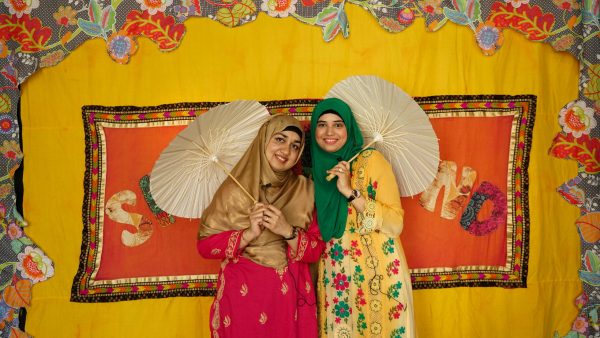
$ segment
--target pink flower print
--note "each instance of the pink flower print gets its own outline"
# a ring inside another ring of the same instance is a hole
[[[334,280],[334,283],[336,287],[336,290],[341,291],[343,291],[349,287],[349,283],[347,279],[347,276],[340,273],[339,272]]]
[[[336,264],[335,260],[332,260],[331,262],[332,266],[335,266],[335,262]]]
[[[335,321],[338,325],[339,323],[340,325],[341,319],[340,317],[336,317]]]
[[[23,233],[21,229],[16,223],[12,222],[10,222],[8,226],[7,233],[9,238],[12,240],[19,238],[23,236]]]
[[[400,315],[400,313],[398,312],[394,312],[394,314],[393,315],[395,319],[399,319]]]
[[[361,297],[365,295],[364,294],[362,290],[363,289],[358,289],[357,294],[360,298]]]
[[[366,305],[366,300],[363,298],[361,298],[360,303],[360,305]]]
[[[330,240],[329,245],[332,246],[334,245],[334,241],[332,240]]]
[[[358,242],[354,240],[351,241],[351,246],[356,248],[358,246]]]
[[[349,250],[348,249],[344,249],[343,252],[344,255],[348,255],[349,254]]]
[[[376,189],[377,189],[378,183],[376,180],[374,183],[373,181],[373,188]]]
[[[350,208],[348,208],[348,212],[351,216],[352,212],[352,209]]]
[[[397,305],[397,309],[401,311],[402,309],[403,311],[403,303],[402,305],[401,303]]]
[[[398,267],[397,269],[396,267],[392,269],[393,274],[396,275],[397,275],[399,271],[398,272]]]
[[[336,296],[333,300],[334,304],[338,304],[339,300]]]
[[[360,256],[359,257],[363,254],[362,253],[360,249],[357,249],[356,252],[356,256]]]
[[[329,302],[327,300],[326,302],[326,308],[330,307],[329,306]]]
[[[397,258],[394,262],[394,264],[395,266],[399,266],[400,263],[398,259]]]
[[[349,311],[349,313],[352,314],[352,309],[350,306]]]

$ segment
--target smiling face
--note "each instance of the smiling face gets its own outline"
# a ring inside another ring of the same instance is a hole
[[[265,155],[272,169],[277,171],[288,170],[295,164],[300,152],[301,142],[300,136],[296,133],[292,131],[283,131],[275,134],[268,143],[265,150]]]
[[[336,152],[343,147],[347,140],[348,133],[344,122],[340,116],[333,114],[323,114],[318,120],[315,135],[316,142],[322,149],[330,153]]]

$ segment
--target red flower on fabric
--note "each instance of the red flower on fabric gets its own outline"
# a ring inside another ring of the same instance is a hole
[[[394,314],[393,315],[395,319],[399,319],[400,315],[400,313],[398,312],[394,312]]]
[[[403,303],[402,305],[401,303],[397,305],[397,309],[401,311],[402,309],[403,311]]]
[[[360,298],[361,297],[365,295],[364,294],[362,290],[363,289],[358,289],[357,294]]]
[[[340,317],[336,317],[335,321],[338,325],[341,321],[341,318]]]
[[[353,240],[351,242],[351,246],[353,247],[357,247],[358,245],[357,241]]]
[[[363,297],[360,301],[360,305],[366,305],[366,301]]]
[[[333,300],[334,304],[338,304],[339,300],[336,296]]]
[[[398,268],[393,268],[392,271],[394,275],[397,275],[399,271]]]
[[[350,208],[348,208],[348,212],[351,216],[352,212],[352,209]]]
[[[334,280],[334,283],[336,287],[336,290],[341,291],[343,291],[349,287],[349,281],[347,280],[347,276],[340,273],[339,272]]]
[[[74,18],[78,12],[74,10],[69,6],[66,7],[60,6],[58,12],[53,15],[57,23],[57,24],[62,25],[66,27],[77,24],[77,22]]]
[[[344,255],[348,255],[349,253],[348,249],[344,249],[343,253]]]
[[[399,260],[397,258],[394,262],[395,267],[396,266],[399,266],[400,264]]]
[[[362,253],[360,249],[357,249],[356,252],[356,256],[361,256],[362,254]]]
[[[376,180],[374,183],[373,181],[373,185],[374,189],[377,189],[378,183]]]

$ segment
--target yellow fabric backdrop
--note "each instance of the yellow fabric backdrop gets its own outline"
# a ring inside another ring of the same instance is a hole
[[[561,107],[577,97],[578,63],[570,54],[554,52],[549,45],[529,42],[520,34],[506,29],[504,46],[492,57],[483,56],[469,28],[448,24],[437,33],[426,33],[422,20],[398,35],[385,32],[367,12],[354,6],[347,7],[352,32],[349,39],[338,37],[331,43],[323,42],[320,29],[299,23],[293,19],[274,19],[261,14],[256,22],[232,30],[205,18],[186,21],[187,33],[181,46],[173,52],[164,55],[147,39],[139,38],[139,50],[127,66],[118,65],[106,55],[104,42],[100,38],[87,42],[56,67],[39,71],[23,84],[22,108],[25,163],[25,190],[24,215],[30,226],[25,230],[56,263],[56,276],[34,287],[31,307],[28,311],[26,330],[36,338],[51,337],[209,337],[208,320],[211,298],[175,298],[99,304],[69,303],[71,284],[77,269],[81,243],[84,160],[84,135],[80,107],[84,105],[154,105],[187,101],[229,101],[237,99],[265,100],[322,97],[334,83],[351,75],[374,74],[394,82],[413,96],[456,94],[538,94],[538,105],[530,167],[531,234],[528,289],[509,290],[498,288],[462,288],[414,291],[415,311],[420,337],[550,337],[557,328],[562,335],[569,330],[576,314],[572,301],[582,291],[577,272],[580,266],[579,237],[574,222],[578,216],[577,208],[563,201],[554,189],[566,180],[576,176],[576,162],[556,159],[546,154],[553,138],[560,129],[556,118]]]

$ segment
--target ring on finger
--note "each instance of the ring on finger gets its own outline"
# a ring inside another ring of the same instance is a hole
[[[267,222],[268,222],[269,218],[268,216],[265,216],[264,220]]]
[[[339,172],[343,172],[342,168],[338,168]]]

